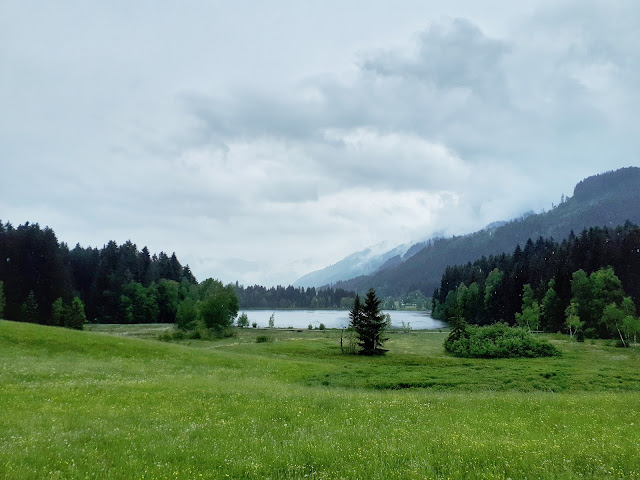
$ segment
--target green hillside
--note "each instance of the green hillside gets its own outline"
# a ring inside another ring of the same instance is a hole
[[[372,478],[637,478],[640,474],[640,401],[639,348],[617,349],[601,341],[584,344],[570,343],[566,337],[548,337],[563,352],[560,358],[522,360],[471,360],[446,357],[441,346],[445,333],[391,333],[386,357],[373,359],[339,354],[339,331],[243,331],[224,341],[175,344],[129,337],[138,334],[149,336],[156,327],[93,327],[103,331],[90,333],[0,320],[0,479],[142,478]],[[269,335],[273,341],[256,344],[256,335]]]
[[[401,263],[396,262],[372,275],[360,277],[335,284],[340,288],[363,291],[373,286],[381,295],[399,295],[419,289],[428,296],[440,283],[443,272],[448,265],[459,265],[487,256],[511,252],[519,243],[522,247],[530,237],[534,240],[540,237],[560,240],[568,236],[572,230],[576,233],[593,226],[619,226],[629,220],[633,223],[640,224],[640,211],[637,207],[640,202],[640,168],[631,167],[590,177],[582,181],[575,187],[574,195],[550,211],[531,215],[523,219],[515,220],[495,228],[486,229],[469,235],[438,239],[429,243],[417,253]]]

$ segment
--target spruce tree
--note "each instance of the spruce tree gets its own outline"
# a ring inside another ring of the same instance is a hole
[[[387,317],[381,312],[380,307],[381,301],[378,299],[374,290],[370,289],[366,295],[364,305],[362,306],[360,323],[353,326],[359,338],[358,343],[361,349],[359,353],[363,355],[383,355],[387,350],[382,348],[383,344],[387,339],[382,337],[383,334],[388,325]]]
[[[64,326],[66,321],[67,313],[67,309],[65,306],[61,297],[60,297],[52,304],[51,313],[50,324],[54,326]]]
[[[85,322],[86,324],[86,317],[83,303],[79,297],[75,297],[72,302],[67,317],[66,327],[71,328],[82,330]]]
[[[359,295],[357,293],[354,300],[353,306],[349,313],[350,323],[350,328],[357,329],[361,325],[363,313],[362,310],[362,306]]]

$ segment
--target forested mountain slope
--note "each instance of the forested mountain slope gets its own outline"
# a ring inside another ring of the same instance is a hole
[[[439,284],[446,266],[463,264],[485,256],[511,252],[518,244],[523,245],[530,237],[534,240],[540,237],[562,240],[573,231],[577,233],[592,226],[603,226],[614,227],[629,221],[640,224],[640,168],[629,167],[587,178],[576,185],[573,195],[552,210],[544,213],[531,215],[523,219],[512,221],[498,227],[487,229],[468,235],[433,240],[417,253],[403,262],[397,262],[372,274],[337,283],[333,286],[363,292],[372,286],[382,295],[398,295],[415,290],[420,290],[429,296]]]

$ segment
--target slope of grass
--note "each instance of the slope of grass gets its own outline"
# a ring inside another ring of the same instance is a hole
[[[388,356],[376,359],[339,355],[338,331],[271,332],[244,330],[234,337],[216,342],[169,343],[90,332],[81,332],[1,321],[0,332],[0,477],[12,479],[47,478],[608,478],[638,478],[640,474],[640,406],[637,349],[619,350],[601,343],[578,345],[556,336],[553,340],[564,355],[554,359],[480,360],[455,359],[442,353],[442,334],[421,332],[390,334]],[[273,336],[273,342],[257,344],[255,338],[259,334]]]

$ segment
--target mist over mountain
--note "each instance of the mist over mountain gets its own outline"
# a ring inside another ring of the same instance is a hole
[[[367,275],[387,266],[390,266],[394,259],[399,258],[406,254],[414,246],[402,245],[390,249],[388,244],[386,242],[370,247],[354,253],[334,264],[319,270],[306,274],[294,282],[294,287],[319,287],[360,276]]]
[[[537,214],[528,213],[519,218],[506,222],[495,222],[479,231],[468,235],[433,239],[412,246],[401,252],[390,251],[383,255],[368,259],[369,273],[362,272],[359,276],[349,279],[345,275],[357,270],[355,260],[365,257],[366,250],[352,255],[332,266],[301,278],[298,282],[311,276],[316,282],[323,279],[337,287],[361,292],[373,286],[381,295],[400,295],[417,289],[429,296],[439,284],[446,265],[463,264],[484,256],[495,255],[512,251],[517,244],[524,245],[528,238],[549,237],[559,240],[569,235],[572,230],[577,233],[592,226],[618,226],[628,220],[640,224],[640,168],[629,167],[589,177],[576,184],[572,197],[567,197],[550,211]],[[331,280],[340,278],[342,274],[342,281]]]

